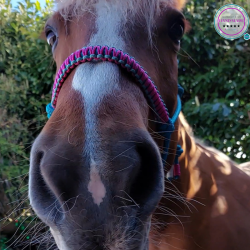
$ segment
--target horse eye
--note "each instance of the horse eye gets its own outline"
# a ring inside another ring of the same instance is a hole
[[[47,42],[52,48],[53,50],[56,45],[58,37],[57,36],[52,30],[49,30],[46,32]]]
[[[170,36],[172,40],[173,40],[178,43],[180,42],[180,40],[182,37],[184,33],[184,26],[179,22],[175,23],[171,26],[169,33]]]

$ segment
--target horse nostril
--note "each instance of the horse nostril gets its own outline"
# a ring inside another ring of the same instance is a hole
[[[29,196],[30,202],[33,208],[42,220],[48,219],[48,215],[59,220],[61,219],[62,215],[55,210],[54,212],[53,208],[57,206],[59,207],[60,205],[51,191],[43,176],[41,172],[41,168],[43,160],[44,160],[45,154],[43,151],[39,151],[34,147],[33,149],[32,147],[31,158],[30,174],[29,183]]]
[[[162,167],[161,158],[157,149],[154,143],[150,141],[146,141],[146,142],[137,146],[137,151],[139,154],[141,161],[140,168],[134,180],[130,190],[130,194],[137,204],[143,209],[142,213],[146,215],[150,214],[154,210],[161,198],[163,194],[164,190],[164,172]]]
[[[40,166],[41,164],[42,159],[44,155],[44,152],[38,152],[36,155],[36,159],[35,160],[37,165]]]

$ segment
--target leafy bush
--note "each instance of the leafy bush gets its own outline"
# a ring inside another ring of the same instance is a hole
[[[213,17],[217,9],[227,2],[224,1],[197,0],[189,2],[185,11],[186,18],[191,22],[192,28],[191,32],[184,37],[179,55],[179,83],[185,88],[184,103],[184,113],[194,130],[196,136],[202,138],[209,144],[223,151],[238,162],[249,160],[250,154],[250,124],[247,113],[250,109],[250,86],[249,82],[250,76],[249,42],[242,39],[231,41],[224,39],[217,34],[213,26]],[[17,8],[13,9],[9,0],[0,0],[0,146],[0,180],[5,180],[6,195],[10,201],[16,201],[19,210],[25,208],[26,204],[22,201],[25,197],[29,159],[29,153],[31,144],[47,120],[45,112],[45,106],[49,101],[50,97],[49,93],[53,82],[53,76],[55,69],[52,59],[49,46],[39,38],[43,25],[51,7],[51,1],[47,0],[47,6],[42,10],[38,2],[32,3],[28,0],[18,4]],[[236,3],[249,10],[245,1],[237,0]],[[7,207],[0,216],[6,216]],[[18,209],[14,217],[20,214]]]
[[[53,79],[54,69],[51,71],[52,61],[50,51],[46,43],[39,38],[43,25],[51,5],[49,1],[46,8],[42,10],[38,3],[34,4],[27,0],[23,4],[19,3],[18,8],[13,9],[9,0],[0,0],[0,49],[1,53],[0,62],[0,143],[1,147],[0,154],[0,167],[1,171],[8,179],[28,172],[29,151],[32,141],[46,121],[46,117],[44,108],[49,99],[49,93]]]
[[[188,3],[184,13],[187,19],[191,22],[192,28],[191,32],[185,36],[182,42],[182,48],[179,58],[180,62],[179,66],[179,83],[185,88],[184,105],[183,111],[187,119],[194,129],[195,135],[201,138],[210,145],[224,152],[233,159],[239,162],[250,160],[250,117],[248,112],[250,112],[250,60],[249,56],[250,52],[250,42],[246,41],[242,38],[232,41],[224,39],[217,34],[213,25],[213,19],[216,12],[220,7],[227,3],[232,3],[227,1],[195,0]],[[250,7],[246,1],[234,1],[234,3],[244,7],[249,13]]]
[[[39,38],[44,23],[51,7],[51,3],[47,1],[47,8],[41,9],[38,2],[34,4],[27,0],[23,3],[19,3],[17,8],[13,9],[10,0],[0,0],[0,183],[0,187],[5,189],[5,196],[1,195],[0,200],[1,207],[0,212],[0,219],[8,215],[10,207],[15,208],[6,225],[17,218],[21,219],[24,218],[24,209],[28,206],[27,197],[27,175],[29,163],[29,153],[31,144],[47,120],[45,112],[45,104],[49,102],[49,93],[53,79],[53,75],[55,71],[51,57],[50,49],[44,41]],[[0,240],[0,249],[5,249],[5,240],[1,235]],[[0,221],[0,228],[4,230],[3,223],[4,221]],[[26,223],[30,220],[25,217]],[[7,205],[6,199],[11,205]],[[16,240],[16,235],[12,240]],[[23,246],[19,249],[24,249]]]

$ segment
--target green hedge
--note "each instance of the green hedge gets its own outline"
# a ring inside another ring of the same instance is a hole
[[[217,9],[227,2],[223,1],[206,1],[196,0],[189,2],[185,11],[185,15],[192,25],[192,30],[182,39],[182,48],[179,53],[179,83],[185,88],[184,103],[184,114],[194,129],[195,135],[202,139],[207,143],[223,151],[232,158],[241,163],[250,159],[250,122],[247,113],[250,109],[250,46],[250,42],[242,39],[230,41],[220,37],[216,32],[213,26],[213,17]],[[39,39],[40,33],[51,8],[51,1],[47,0],[47,7],[42,10],[38,2],[32,3],[28,0],[18,4],[17,9],[11,6],[10,1],[0,0],[0,178],[8,179],[7,183],[10,188],[5,192],[10,201],[21,201],[26,194],[27,187],[18,188],[21,182],[26,183],[29,161],[29,153],[31,144],[47,120],[45,112],[45,106],[49,101],[55,68],[49,47],[43,40]],[[249,12],[249,8],[244,0],[234,2],[240,5]]]
[[[48,2],[46,9],[41,9],[38,3],[34,4],[28,0],[18,4],[18,8],[13,8],[9,1],[0,0],[0,183],[0,188],[4,187],[6,196],[0,196],[0,219],[8,215],[10,207],[14,208],[18,205],[10,219],[20,218],[21,221],[25,219],[28,223],[27,215],[19,216],[24,210],[29,202],[22,202],[27,196],[27,187],[29,160],[29,153],[31,144],[47,120],[45,112],[45,104],[49,102],[49,94],[53,80],[55,69],[50,50],[45,41],[38,39],[52,3]],[[3,235],[0,235],[0,250],[5,248],[5,239]],[[7,199],[11,205],[1,202]],[[0,228],[2,227],[4,221],[0,221]],[[20,228],[17,235],[21,232]]]
[[[192,28],[191,32],[185,36],[182,42],[182,48],[180,51],[179,83],[185,88],[185,94],[184,98],[185,104],[183,110],[188,121],[193,126],[195,135],[202,139],[208,144],[222,151],[238,162],[250,161],[250,117],[247,115],[250,110],[250,42],[246,41],[242,38],[232,41],[224,39],[217,34],[213,25],[213,18],[217,10],[223,5],[232,2],[224,1],[205,1],[197,0],[195,1],[189,1],[185,13],[186,18],[191,22]],[[247,1],[234,1],[234,3],[244,7],[249,14],[250,7]]]
[[[34,138],[38,133],[46,121],[46,116],[43,108],[50,98],[48,94],[50,90],[54,72],[53,62],[50,54],[50,50],[45,42],[39,39],[40,33],[48,12],[48,8],[41,10],[39,4],[33,4],[28,0],[24,3],[19,3],[18,8],[13,9],[9,1],[0,0],[0,103],[0,165],[1,173],[10,178],[17,175],[21,175],[28,171],[29,149]]]

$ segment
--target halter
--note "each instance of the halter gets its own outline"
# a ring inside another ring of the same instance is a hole
[[[170,118],[168,110],[156,86],[147,73],[139,63],[135,61],[135,59],[122,51],[115,48],[110,48],[107,46],[88,46],[90,47],[85,47],[71,54],[64,62],[61,66],[54,81],[51,103],[47,105],[46,110],[49,119],[56,107],[58,96],[64,82],[71,72],[80,64],[87,62],[107,61],[108,62],[114,63],[128,71],[136,79],[145,95],[151,107],[157,115],[156,119],[159,121],[157,129],[158,133],[165,138],[162,156],[163,167],[167,160],[169,144],[171,135],[174,130],[174,124],[178,117],[181,110],[181,102],[180,98],[184,91],[182,87],[178,85],[177,108],[172,118]],[[178,162],[178,158],[183,151],[178,144],[174,164],[168,174],[170,180],[179,178],[180,174],[180,166]]]

